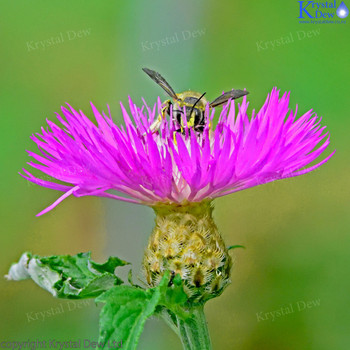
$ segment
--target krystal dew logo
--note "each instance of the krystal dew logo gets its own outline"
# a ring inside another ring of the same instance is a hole
[[[349,14],[349,10],[343,1],[342,1],[338,7],[335,0],[332,2],[327,2],[329,1],[324,2],[306,1],[298,1],[299,5],[299,19],[325,19],[329,20],[336,19],[335,15],[336,16],[342,19],[346,18]],[[303,20],[299,22],[305,23]]]

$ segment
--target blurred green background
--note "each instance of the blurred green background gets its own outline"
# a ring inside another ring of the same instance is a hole
[[[133,262],[136,275],[139,270],[144,247],[153,224],[152,209],[99,198],[69,198],[51,212],[39,218],[34,216],[58,197],[59,193],[29,183],[16,174],[29,160],[25,149],[36,150],[29,137],[45,124],[45,118],[54,119],[54,114],[66,101],[92,115],[89,102],[104,110],[110,105],[114,119],[121,123],[119,101],[127,102],[128,94],[140,105],[142,96],[150,103],[166,96],[140,69],[145,66],[160,71],[178,92],[191,88],[203,92],[213,98],[224,90],[247,87],[252,107],[258,109],[273,86],[292,92],[291,107],[299,103],[299,115],[312,108],[320,115],[330,131],[331,141],[327,154],[336,148],[337,152],[329,162],[316,171],[304,176],[261,186],[216,200],[215,215],[218,225],[228,244],[244,244],[248,249],[234,251],[235,261],[231,285],[220,298],[210,301],[206,308],[214,349],[259,350],[285,349],[340,350],[350,349],[350,301],[349,128],[349,24],[298,24],[298,1],[144,1],[77,0],[73,1],[17,1],[1,1],[0,21],[1,121],[1,276],[6,273],[10,264],[18,259],[24,250],[42,255],[69,254],[91,250],[94,260],[102,261],[112,254]],[[93,303],[81,304],[57,300],[31,282],[11,283],[1,279],[0,298],[0,340],[62,340],[97,339],[99,307]],[[139,349],[181,349],[180,341],[161,321],[149,320],[140,342]],[[32,315],[60,306],[65,312],[43,320]],[[290,306],[293,312],[275,319],[263,315]],[[50,46],[39,44],[53,37],[57,43]],[[158,47],[154,42],[165,39],[166,45]],[[282,38],[280,45],[273,47],[270,43]]]

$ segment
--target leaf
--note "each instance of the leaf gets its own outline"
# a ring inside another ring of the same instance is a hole
[[[28,253],[23,254],[18,263],[12,265],[6,277],[10,280],[18,280],[31,279],[36,282],[39,286],[47,290],[55,297],[76,299],[83,298],[95,297],[115,286],[124,283],[121,279],[114,274],[114,268],[128,264],[128,263],[115,257],[110,257],[106,263],[100,264],[92,261],[90,257],[90,252],[86,253],[80,253],[73,256],[67,255],[46,257],[42,257]]]
[[[156,288],[145,290],[130,286],[117,286],[100,295],[95,302],[105,302],[100,315],[100,335],[99,342],[101,349],[108,349],[113,346],[113,342],[122,344],[122,349],[132,350],[136,348],[146,320],[153,314],[160,299],[160,288]]]
[[[188,303],[188,297],[183,288],[181,276],[177,274],[170,283],[169,275],[164,274],[163,283],[159,285],[161,292],[161,298],[159,304],[164,306],[182,319],[185,320],[189,319],[192,315],[187,310],[189,306]],[[166,280],[168,282],[166,285]]]
[[[183,289],[180,275],[176,275],[173,279],[170,276],[170,272],[166,271],[161,281],[157,287],[145,290],[137,286],[117,286],[107,291],[99,296],[95,301],[105,303],[100,315],[100,333],[99,344],[102,349],[107,349],[115,344],[122,342],[123,349],[134,350],[136,348],[145,323],[148,318],[154,314],[160,314],[163,318],[168,317],[167,321],[173,328],[176,331],[177,324],[173,320],[171,315],[175,314],[182,319],[187,320],[193,316],[187,309],[187,302],[188,298]]]
[[[163,319],[167,315],[169,323],[176,332],[177,330],[176,316],[183,320],[187,320],[193,316],[189,310],[188,297],[184,291],[180,275],[173,276],[167,270],[158,286],[146,290],[136,285],[128,286],[120,285],[124,283],[114,274],[115,267],[124,266],[128,263],[112,256],[105,264],[99,264],[90,260],[90,253],[81,253],[74,256],[67,255],[61,256],[41,257],[24,252],[18,263],[11,266],[7,279],[14,280],[33,279],[38,285],[47,290],[56,297],[67,298],[78,298],[97,297],[95,301],[105,303],[100,313],[100,335],[98,343],[99,348],[106,349],[120,347],[130,350],[135,350],[147,319],[154,314],[163,314]],[[131,282],[132,276],[128,275]]]
[[[232,245],[228,247],[227,246],[227,250],[236,249],[237,248],[241,248],[245,249],[245,246],[241,245]]]

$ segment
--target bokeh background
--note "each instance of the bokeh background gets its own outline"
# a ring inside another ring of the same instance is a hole
[[[51,212],[39,218],[34,215],[58,198],[59,193],[28,183],[17,174],[29,159],[25,149],[36,150],[29,137],[45,124],[45,118],[54,119],[54,114],[66,101],[92,117],[89,101],[105,111],[108,103],[116,121],[121,122],[119,101],[126,102],[128,94],[141,105],[141,96],[151,103],[159,96],[167,97],[141,70],[142,66],[152,68],[162,73],[178,92],[191,88],[203,92],[213,98],[224,90],[246,87],[250,92],[251,106],[259,109],[273,85],[290,92],[292,109],[298,102],[300,114],[312,108],[322,117],[332,137],[327,154],[336,148],[336,155],[317,171],[304,176],[261,186],[216,200],[215,215],[218,225],[228,244],[243,244],[247,248],[234,251],[235,263],[232,275],[232,284],[221,297],[208,303],[206,309],[214,349],[273,349],[344,350],[350,348],[350,303],[349,126],[349,24],[298,24],[298,1],[184,1],[100,1],[93,0],[27,1],[1,1],[0,21],[1,137],[1,202],[1,276],[6,273],[10,264],[18,259],[24,250],[42,255],[69,254],[91,250],[94,259],[101,262],[111,254],[133,262],[134,275],[138,275],[144,247],[153,224],[153,212],[148,208],[100,198],[69,198]],[[82,304],[57,300],[30,281],[15,283],[0,279],[0,341],[97,339],[99,308],[92,301]],[[181,349],[180,340],[159,320],[149,320],[140,342],[139,349]],[[52,309],[65,311],[43,320],[35,314]],[[265,314],[288,307],[291,312],[275,319]],[[53,37],[57,43],[50,46],[39,44]],[[165,40],[166,45],[158,47],[154,42]],[[274,47],[268,42],[280,40],[280,45]]]

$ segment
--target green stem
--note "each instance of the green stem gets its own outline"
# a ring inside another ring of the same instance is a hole
[[[198,306],[192,309],[193,315],[189,320],[185,321],[181,320],[177,317],[178,324],[178,328],[180,332],[180,336],[184,349],[185,350],[212,350],[212,347],[210,337],[208,330],[207,323],[204,312],[204,308],[202,304],[202,306]]]

